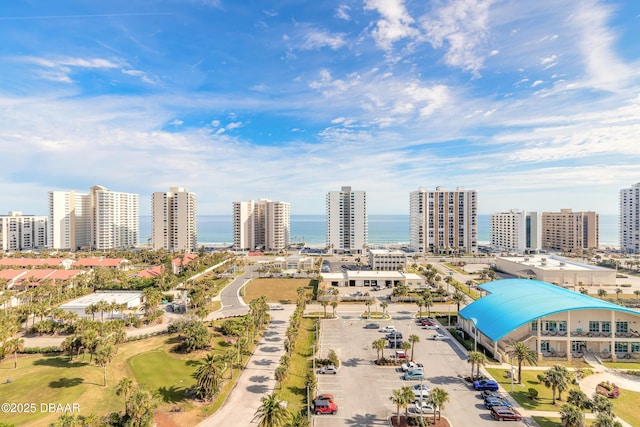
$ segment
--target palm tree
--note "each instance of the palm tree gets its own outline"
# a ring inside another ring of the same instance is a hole
[[[107,365],[113,357],[114,353],[114,348],[112,344],[108,338],[106,339],[102,339],[97,345],[95,351],[95,363],[103,368],[103,376],[104,382],[103,386],[106,387],[107,385],[107,373],[106,369]]]
[[[408,340],[411,345],[411,359],[413,362],[414,358],[414,344],[420,342],[420,339],[418,335],[413,334],[409,336]]]
[[[388,303],[387,301],[384,301],[380,303],[380,306],[382,310],[382,316],[384,317],[386,314],[387,309],[389,304]],[[640,295],[640,291],[638,291],[639,293]]]
[[[405,351],[405,355],[410,348],[411,350],[412,345],[408,342],[407,341],[403,341],[400,345],[399,348]]]
[[[336,301],[332,301],[331,304],[333,313],[332,314],[332,315],[335,319],[336,315],[336,308],[337,308],[339,303]]]
[[[320,301],[320,303],[324,310],[324,318],[328,317],[327,316],[327,311],[328,301]]]
[[[569,380],[569,374],[568,370],[564,366],[556,365],[551,368],[545,372],[543,381],[546,387],[552,389],[552,404],[555,405],[556,401],[556,391],[560,389],[560,393],[567,388]]]
[[[456,303],[457,307],[457,312],[461,311],[460,310],[460,305],[465,302],[465,296],[461,291],[457,290],[456,291],[452,297],[452,300]]]
[[[400,426],[400,408],[404,408],[407,407],[409,402],[406,400],[407,394],[401,389],[394,389],[389,399],[392,403],[396,405],[397,409],[396,420]]]
[[[204,360],[203,358],[202,365],[196,370],[196,377],[197,381],[196,386],[196,394],[204,400],[210,400],[218,393],[220,386],[221,374],[220,359],[213,354],[208,354]]]
[[[17,353],[24,349],[24,339],[19,338],[15,337],[6,341],[3,347],[6,354],[13,353],[14,355],[14,369],[17,369]]]
[[[604,289],[599,289],[597,293],[598,296],[602,299],[606,297],[607,295],[607,291]]]
[[[521,374],[523,362],[532,365],[537,365],[537,357],[536,353],[522,342],[516,341],[511,344],[512,348],[506,353],[512,358],[517,360],[518,366],[518,384],[522,384],[522,379]]]
[[[577,406],[570,404],[566,404],[562,406],[560,411],[560,415],[563,427],[584,427],[584,415],[581,410]]]
[[[296,412],[292,414],[291,413],[290,420],[287,422],[286,427],[309,427],[310,425],[309,419],[307,417],[303,412]]]
[[[622,289],[620,288],[616,288],[615,290],[617,303],[621,302],[620,301],[619,296],[622,292]]]
[[[120,396],[121,394],[124,398],[124,401],[127,402],[127,398],[132,392],[134,388],[133,381],[132,379],[128,377],[123,377],[118,384],[117,388],[116,389],[116,395]]]
[[[614,416],[611,414],[601,413],[597,415],[594,423],[591,425],[594,427],[622,427],[621,423],[615,420]]]
[[[405,402],[408,402],[404,405],[405,411],[405,417],[408,416],[408,404],[415,401],[417,399],[416,398],[415,394],[410,386],[404,386],[400,388],[401,392],[402,396],[403,395]]]
[[[386,346],[386,340],[383,338],[382,338],[375,340],[372,344],[373,350],[374,348],[377,352],[377,360],[380,360],[384,358],[384,349]],[[382,357],[379,356],[382,354]]]
[[[633,292],[636,297],[636,304],[640,304],[640,290],[636,290],[638,289],[634,290],[634,292]]]
[[[424,305],[428,312],[428,316],[431,317],[431,314],[430,309],[433,305],[433,301],[430,295],[427,295],[423,297],[423,301]]]
[[[471,378],[474,379],[474,367],[478,369],[476,371],[477,373],[475,378],[479,378],[480,366],[484,366],[488,360],[485,354],[481,352],[477,351],[472,351],[468,353],[468,358],[467,362],[471,364]]]
[[[428,398],[429,404],[430,402],[434,409],[434,422],[436,415],[436,411],[441,412],[444,408],[445,403],[449,401],[449,396],[447,392],[443,388],[437,387],[430,391],[430,393]],[[440,418],[440,415],[437,416]]]
[[[275,392],[272,393],[261,398],[261,404],[258,408],[255,414],[259,421],[258,423],[258,427],[282,427],[289,418],[289,413],[283,405],[283,402],[279,400]]]
[[[424,307],[424,301],[422,298],[418,298],[416,302],[417,305],[419,309],[418,317],[421,318],[422,316],[422,307]]]
[[[281,390],[283,381],[286,379],[287,373],[287,367],[283,365],[279,365],[275,370],[274,373],[275,379],[278,384],[279,384]]]
[[[606,414],[613,415],[613,404],[610,399],[606,397],[599,394],[595,393],[591,400],[591,412],[598,414]]]
[[[374,303],[374,301],[370,299],[366,299],[368,300],[365,300],[365,305],[367,306],[368,312],[368,319],[370,319],[371,315],[371,305],[375,304]]]
[[[577,407],[582,410],[589,409],[591,406],[591,402],[586,394],[582,391],[578,389],[571,389],[569,392],[569,394],[566,402]]]

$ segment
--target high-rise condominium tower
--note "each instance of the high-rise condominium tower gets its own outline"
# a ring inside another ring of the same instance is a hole
[[[21,251],[47,248],[48,244],[48,218],[45,216],[24,215],[20,212],[11,211],[6,215],[0,215],[0,251]]]
[[[50,246],[55,249],[68,250],[88,249],[97,250],[106,250],[132,247],[138,244],[139,230],[139,196],[136,194],[113,192],[101,186],[93,186],[88,193],[53,191],[49,192],[49,226]]]
[[[508,212],[496,213],[492,214],[490,218],[490,241],[492,246],[501,250],[522,253],[537,253],[541,248],[541,216],[536,212],[526,212],[513,209]]]
[[[181,187],[171,187],[168,192],[153,192],[152,197],[152,247],[157,250],[162,248],[172,251],[192,252],[197,250],[197,195]]]
[[[542,212],[542,243],[543,249],[562,252],[580,254],[585,251],[598,248],[599,220],[598,214],[594,212],[574,212],[570,209],[561,209],[560,213],[548,212]]]
[[[267,199],[261,199],[257,201],[233,202],[233,234],[234,242],[233,246],[235,250],[258,250],[275,251],[286,249],[290,242],[290,206],[289,202],[274,201]]]
[[[350,186],[345,186],[339,191],[332,191],[327,193],[326,200],[326,222],[327,226],[326,235],[326,240],[327,246],[332,252],[347,253],[363,253],[368,243],[368,229],[367,200],[365,191],[352,191]]]
[[[636,254],[640,254],[640,183],[637,183],[630,188],[620,190],[619,228],[621,249],[629,253]]]
[[[477,253],[477,190],[465,190],[459,186],[455,191],[449,191],[437,186],[436,191],[427,191],[423,186],[419,190],[410,193],[410,247],[420,253],[451,253],[463,251],[469,253]]]

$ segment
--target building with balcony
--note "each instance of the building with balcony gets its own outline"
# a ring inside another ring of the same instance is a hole
[[[0,215],[0,251],[4,252],[21,251],[44,249],[48,247],[48,218],[44,216],[24,215],[20,212],[12,211],[5,215]]]
[[[274,201],[267,199],[261,199],[257,201],[233,202],[233,249],[239,251],[261,250],[268,251],[277,251],[286,249],[290,243],[290,206],[289,202]]]
[[[350,186],[343,186],[340,191],[331,191],[326,194],[326,222],[327,226],[326,235],[326,243],[331,253],[342,253],[363,254],[368,243],[368,226],[367,203],[367,196],[365,191],[353,191]]]
[[[197,195],[181,187],[171,187],[168,192],[153,192],[152,197],[152,228],[151,245],[154,250],[163,248],[172,251],[192,252],[197,250]]]
[[[418,190],[410,193],[410,248],[420,253],[429,253],[444,254],[464,252],[471,253],[477,253],[478,249],[477,238],[478,229],[477,214],[477,192],[473,190],[465,190],[460,186],[454,191],[450,191],[438,186],[435,191],[429,191],[421,186]]]
[[[376,249],[370,249],[368,252],[369,266],[371,270],[382,271],[389,271],[406,270],[407,259],[407,255],[405,252],[398,250]]]
[[[545,250],[576,254],[581,254],[590,250],[594,250],[598,248],[599,224],[599,217],[597,213],[593,212],[574,212],[570,209],[561,209],[560,213],[546,212],[542,212],[542,246]]]
[[[490,216],[490,242],[492,247],[498,250],[523,254],[524,253],[538,253],[542,247],[541,236],[541,216],[536,212],[529,212],[513,209],[508,212],[495,213]]]
[[[477,345],[487,348],[498,361],[509,362],[508,352],[513,341],[522,342],[537,353],[540,360],[549,358],[571,360],[589,353],[606,360],[640,358],[640,312],[541,281],[522,279],[505,279],[479,285],[489,294],[462,309],[459,314],[459,325],[466,334],[475,338]]]
[[[621,248],[628,253],[635,254],[640,254],[640,182],[628,188],[620,190],[619,223],[619,237]]]

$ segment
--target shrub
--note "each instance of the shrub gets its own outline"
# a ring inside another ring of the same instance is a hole
[[[18,353],[25,354],[36,354],[57,353],[61,353],[62,351],[63,350],[59,347],[51,346],[47,347],[33,347],[25,348],[21,351]]]
[[[533,400],[535,400],[539,394],[537,389],[535,388],[529,388],[528,391],[528,396]]]

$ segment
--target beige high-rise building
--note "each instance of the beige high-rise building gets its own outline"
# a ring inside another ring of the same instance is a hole
[[[541,216],[536,212],[532,212],[520,211],[516,209],[512,209],[508,212],[495,213],[490,216],[490,242],[493,247],[499,250],[520,253],[537,253],[541,248]]]
[[[597,213],[593,212],[574,212],[570,209],[561,209],[560,213],[546,212],[542,212],[542,243],[543,249],[575,254],[580,254],[590,249],[598,249],[599,235],[599,217]]]
[[[197,195],[181,187],[171,187],[168,192],[153,192],[152,197],[152,247],[157,250],[162,248],[173,251],[193,252],[197,250]]]
[[[412,249],[420,253],[454,253],[459,252],[476,253],[478,249],[477,238],[478,227],[477,216],[477,190],[464,190],[461,186],[452,191],[439,187],[434,191],[429,191],[420,186],[419,190],[410,193],[410,245]]]
[[[138,244],[139,232],[139,198],[137,194],[114,192],[100,186],[93,186],[87,194],[74,191],[49,191],[49,227],[50,245],[53,249],[68,250],[90,249],[95,250],[107,250],[133,247]]]
[[[290,242],[290,206],[289,202],[274,201],[267,199],[261,199],[257,201],[233,202],[233,250],[256,250],[275,251],[286,249]]]
[[[24,215],[20,212],[12,211],[5,215],[0,215],[0,251],[22,251],[47,248],[48,244],[48,218],[44,216]]]

